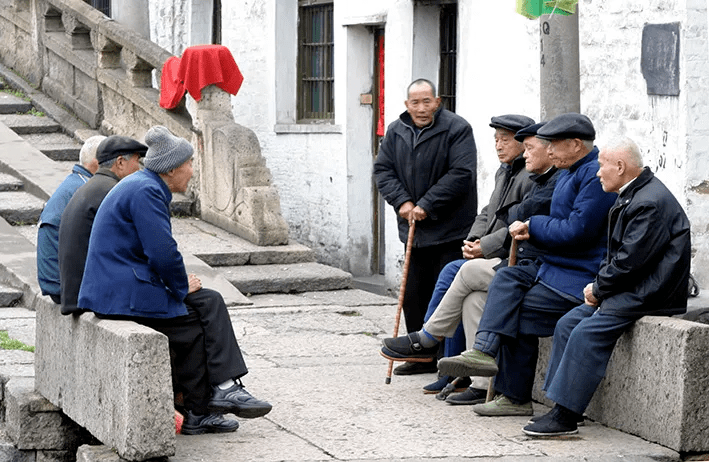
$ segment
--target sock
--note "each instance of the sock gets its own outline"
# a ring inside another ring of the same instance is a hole
[[[419,333],[419,343],[425,348],[430,348],[438,344],[439,342],[434,336],[429,333],[423,328]]]
[[[218,388],[222,390],[225,390],[235,385],[235,381],[232,379],[228,379],[228,380],[218,385]]]

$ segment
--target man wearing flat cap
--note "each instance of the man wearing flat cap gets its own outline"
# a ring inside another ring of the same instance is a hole
[[[148,147],[144,162],[145,168],[118,183],[105,198],[97,212],[90,238],[84,277],[79,294],[79,307],[92,311],[100,318],[131,320],[152,328],[166,335],[170,344],[173,385],[183,393],[185,416],[182,434],[222,433],[235,431],[240,424],[235,420],[225,419],[222,414],[231,413],[244,418],[260,417],[271,411],[271,404],[255,398],[247,392],[240,380],[248,371],[234,334],[229,314],[221,294],[202,287],[198,277],[186,273],[184,262],[171,231],[169,206],[174,192],[185,192],[193,172],[192,164],[193,148],[187,140],[174,136],[166,127],[154,126],[145,134],[145,142]]]
[[[525,260],[516,266],[498,269],[488,289],[488,296],[476,335],[473,348],[456,357],[442,359],[437,366],[442,372],[458,376],[495,376],[494,389],[497,395],[493,401],[473,406],[475,413],[488,416],[532,415],[531,395],[538,353],[538,338],[552,335],[558,319],[583,301],[583,288],[594,278],[606,249],[606,216],[617,195],[604,192],[596,175],[598,168],[598,150],[593,144],[595,131],[590,120],[584,115],[573,113],[557,116],[537,131],[537,137],[549,140],[551,160],[562,171],[554,188],[549,215],[534,215],[524,221],[516,221],[509,227],[512,238],[527,241],[545,252],[536,260]]]
[[[98,162],[96,158],[97,147],[106,136],[97,135],[87,139],[81,148],[79,155],[79,162],[73,166],[72,171],[59,186],[46,203],[39,220],[37,238],[37,270],[38,282],[43,295],[48,295],[57,304],[61,304],[60,277],[58,256],[59,229],[62,213],[76,191],[89,180],[98,169]]]
[[[77,306],[77,299],[83,275],[90,234],[96,213],[105,196],[121,179],[140,169],[139,158],[144,156],[149,147],[129,137],[117,135],[112,135],[102,140],[97,148],[96,157],[99,167],[94,176],[79,188],[67,205],[62,215],[59,230],[59,247],[58,251],[61,295],[61,312],[66,315],[81,311]]]
[[[433,82],[418,78],[407,87],[406,111],[388,127],[373,168],[375,182],[382,196],[397,212],[399,237],[403,244],[407,242],[409,222],[417,221],[411,253],[407,282],[403,300],[403,308],[407,330],[413,332],[420,329],[439,273],[446,264],[460,257],[460,246],[474,221],[477,210],[476,169],[476,147],[471,126],[461,117],[441,107]],[[435,364],[429,363],[407,363],[393,370],[398,376],[435,371]]]
[[[482,250],[496,248],[495,252],[484,252],[483,257],[457,261],[449,264],[441,273],[430,305],[428,319],[421,331],[393,339],[385,339],[382,351],[399,355],[403,358],[410,355],[419,356],[426,351],[434,356],[439,342],[446,338],[444,357],[458,355],[467,347],[472,348],[474,338],[487,296],[487,289],[497,269],[506,266],[506,259],[511,241],[507,228],[514,220],[525,220],[531,216],[548,214],[553,190],[559,171],[554,167],[548,154],[548,142],[535,137],[537,130],[545,124],[531,124],[518,130],[514,137],[525,152],[508,164],[504,163],[504,156],[499,156],[504,165],[500,170],[504,173],[504,167],[525,168],[511,176],[498,173],[496,187],[488,207],[496,211],[493,215],[487,217],[488,223],[495,223],[491,232],[483,236]],[[464,392],[444,397],[447,403],[457,405],[470,405],[485,401],[488,385],[487,380],[477,376]],[[535,257],[539,252],[530,245],[519,247],[518,260]],[[502,145],[513,145],[499,135],[508,135],[510,130],[496,127],[496,139],[499,153]],[[434,391],[441,391],[454,377],[443,375]],[[510,181],[522,182],[532,187],[525,186],[520,192],[526,191],[522,199]],[[503,116],[493,118],[493,124],[524,116]],[[448,347],[450,337],[455,340],[460,334],[463,340],[453,345],[458,348]],[[467,377],[457,380],[454,388],[458,390],[462,381],[466,385],[471,382]],[[414,347],[419,342],[425,350],[416,351]],[[497,238],[497,243],[492,248],[489,238]],[[463,326],[469,337],[460,332]]]

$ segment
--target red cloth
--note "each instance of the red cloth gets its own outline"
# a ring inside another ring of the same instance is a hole
[[[200,45],[185,49],[181,58],[171,57],[163,64],[161,83],[160,106],[167,109],[175,108],[187,90],[196,101],[201,101],[201,89],[209,85],[214,84],[225,91],[233,95],[237,94],[243,81],[243,76],[235,62],[231,53],[224,45]]]

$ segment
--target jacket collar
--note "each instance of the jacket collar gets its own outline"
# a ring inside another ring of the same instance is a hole
[[[90,171],[80,164],[75,164],[72,169],[72,172],[81,175],[82,177],[91,178],[93,175]]]
[[[149,169],[145,168],[139,172],[141,172],[150,178],[154,179],[160,186],[166,198],[166,205],[170,203],[172,199],[172,193],[166,183],[159,174]]]
[[[599,151],[596,145],[587,155],[580,159],[567,169],[572,173],[582,166],[587,163],[597,160],[598,155]]]
[[[114,172],[109,169],[111,168],[104,167],[100,167],[96,173],[95,175],[98,176],[98,175],[105,176],[115,179],[116,181],[120,181],[120,179]]]
[[[650,169],[649,167],[644,167],[642,171],[639,176],[634,179],[627,189],[624,190],[619,197],[625,198],[629,198],[633,196],[635,192],[645,186],[654,177],[654,173]]]
[[[420,128],[420,130],[429,129],[436,127],[441,124],[437,124],[443,110],[443,106],[439,106],[439,108],[434,112],[433,119],[431,123],[425,127]],[[410,114],[405,110],[399,117],[399,118],[405,125],[413,130],[417,128],[414,124]]]
[[[530,174],[531,179],[538,184],[542,185],[546,183],[553,175],[557,173],[558,167],[553,166],[548,170],[541,174]]]

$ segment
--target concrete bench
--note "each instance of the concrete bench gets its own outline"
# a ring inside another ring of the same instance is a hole
[[[101,320],[91,313],[85,313],[78,317],[61,315],[58,306],[48,303],[36,307],[35,385],[38,392],[75,422],[86,429],[106,446],[114,448],[120,457],[129,460],[145,460],[150,458],[174,455],[176,442],[172,383],[167,336],[131,321]]]
[[[709,325],[672,317],[657,317],[645,316],[619,339],[610,361],[606,376],[601,383],[585,413],[590,419],[670,448],[681,453],[709,451],[709,401],[705,398],[709,387]],[[541,391],[551,349],[551,337],[540,340],[540,352],[533,398],[548,405],[552,404]]]

